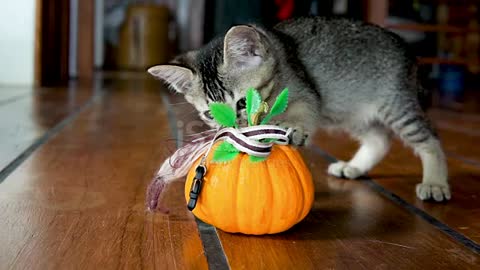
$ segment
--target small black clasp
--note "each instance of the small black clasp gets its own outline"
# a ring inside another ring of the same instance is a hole
[[[206,172],[206,167],[201,165],[199,165],[196,169],[196,173],[194,178],[190,189],[189,200],[187,207],[191,211],[195,208],[202,186],[204,176]]]

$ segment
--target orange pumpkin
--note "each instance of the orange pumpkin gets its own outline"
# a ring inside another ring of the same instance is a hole
[[[302,220],[310,211],[314,197],[314,188],[311,174],[304,162],[299,152],[290,146],[274,145],[270,155],[267,160],[260,162],[251,162],[247,154],[241,153],[232,161],[225,163],[211,163],[211,153],[207,159],[206,165],[208,169],[204,179],[202,189],[193,213],[198,218],[226,232],[250,234],[256,235],[277,233],[287,230]],[[194,164],[188,174],[185,187],[185,197],[188,203],[190,189],[196,168],[200,162],[200,158]],[[218,141],[214,147],[219,146]]]

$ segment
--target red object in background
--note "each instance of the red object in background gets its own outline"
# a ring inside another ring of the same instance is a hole
[[[276,15],[279,20],[285,20],[291,18],[293,14],[294,8],[294,0],[275,0],[275,3],[278,8],[278,11]]]

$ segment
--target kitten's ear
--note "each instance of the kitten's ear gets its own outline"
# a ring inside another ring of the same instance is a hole
[[[230,29],[225,36],[224,41],[224,63],[229,67],[243,69],[247,69],[259,66],[262,62],[265,56],[266,51],[259,32],[255,28],[248,26],[235,26]]]
[[[190,69],[178,66],[170,65],[159,65],[151,67],[147,71],[152,75],[166,82],[175,89],[178,93],[185,93],[191,90],[192,84],[193,74]]]

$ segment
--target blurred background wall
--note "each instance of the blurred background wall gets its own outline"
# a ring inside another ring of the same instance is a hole
[[[409,43],[418,57],[421,72],[428,88],[454,100],[462,100],[466,91],[479,91],[480,53],[479,0],[241,0],[21,0],[3,1],[0,11],[0,84],[35,84],[40,86],[64,85],[73,80],[89,80],[96,74],[125,72],[143,74],[149,66],[165,63],[178,53],[197,48],[226,31],[233,25],[252,22],[272,26],[281,21],[291,18],[310,15],[337,16],[374,23],[397,33]]]
[[[35,40],[35,7],[36,1],[30,0],[16,0],[12,1],[2,1],[0,9],[0,84],[7,85],[32,85],[34,81],[34,62]]]

